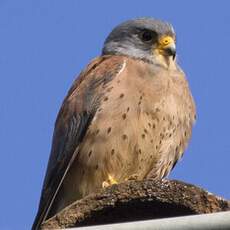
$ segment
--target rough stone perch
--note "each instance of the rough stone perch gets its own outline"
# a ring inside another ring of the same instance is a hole
[[[82,226],[103,224],[121,222],[170,217],[182,216],[196,214],[210,213],[230,210],[230,201],[225,200],[193,185],[174,180],[165,179],[158,181],[149,180],[139,181],[128,181],[118,185],[114,185],[103,190],[99,193],[90,195],[82,199],[75,202],[50,219],[43,223],[42,229],[47,229],[66,228]]]

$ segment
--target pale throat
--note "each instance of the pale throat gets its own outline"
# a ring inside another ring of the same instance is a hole
[[[177,69],[176,58],[176,56],[173,60],[173,56],[166,56],[161,54],[157,52],[155,53],[154,51],[153,56],[153,61],[154,63],[162,66],[166,68],[167,69],[173,70]]]

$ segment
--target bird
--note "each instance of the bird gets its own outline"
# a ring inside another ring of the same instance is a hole
[[[105,40],[101,54],[90,62],[73,83],[64,100],[56,119],[50,156],[44,181],[38,211],[32,229],[39,229],[41,223],[48,219],[73,202],[109,186],[131,180],[142,180],[148,178],[161,179],[167,176],[184,153],[190,139],[196,118],[196,107],[185,74],[177,62],[176,43],[176,34],[171,23],[149,17],[126,20],[114,28]]]

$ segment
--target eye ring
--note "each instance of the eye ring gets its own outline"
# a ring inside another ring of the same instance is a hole
[[[153,42],[155,39],[156,41],[157,36],[156,32],[148,30],[144,30],[140,33],[140,37],[143,42],[148,42],[146,43]]]

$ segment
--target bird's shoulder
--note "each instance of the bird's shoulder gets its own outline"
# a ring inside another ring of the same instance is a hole
[[[122,66],[126,58],[125,56],[108,55],[104,55],[104,56],[97,57],[90,62],[87,66],[79,75],[75,80],[73,84],[68,92],[67,97],[71,96],[71,94],[78,89],[82,85],[86,86],[91,83],[93,83],[91,81],[96,79],[97,78],[105,78],[109,75],[111,77],[116,75]]]
[[[103,87],[110,81],[115,77],[122,67],[125,61],[126,57],[125,56],[107,55],[103,55],[105,56],[100,56],[93,59],[81,72],[78,76],[74,81],[67,94],[63,102],[60,110],[56,120],[56,125],[59,123],[60,117],[63,122],[65,115],[72,116],[73,113],[78,113],[82,111],[87,110],[93,109],[91,104],[95,101],[95,97],[99,97],[103,91]]]

